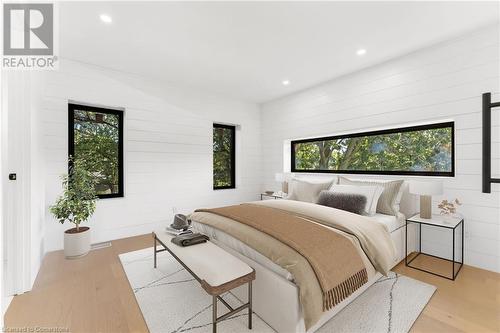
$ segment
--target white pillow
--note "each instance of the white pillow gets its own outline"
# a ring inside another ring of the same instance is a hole
[[[353,179],[340,176],[339,179],[339,184],[348,185],[371,186],[381,186],[385,188],[380,198],[377,208],[377,212],[380,213],[397,216],[400,209],[400,203],[402,198],[403,192],[403,186],[404,182],[402,179],[398,180],[374,179]]]
[[[334,184],[330,187],[330,191],[338,193],[342,193],[357,194],[365,196],[367,198],[366,205],[364,211],[364,215],[368,215],[370,216],[375,215],[378,201],[381,195],[385,188],[381,186],[368,186],[346,185],[340,185]]]
[[[292,178],[289,183],[289,194],[286,199],[307,202],[316,203],[319,197],[320,192],[329,188],[332,183],[332,179],[326,182],[310,182],[302,180],[296,178]]]

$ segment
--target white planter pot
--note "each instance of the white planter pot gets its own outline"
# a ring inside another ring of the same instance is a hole
[[[71,259],[82,257],[86,255],[90,250],[91,239],[90,235],[91,235],[89,227],[80,227],[80,232],[77,233],[75,232],[76,228],[69,229],[65,231],[64,236],[64,253],[66,258]]]

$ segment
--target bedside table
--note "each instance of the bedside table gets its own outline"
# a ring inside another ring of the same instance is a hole
[[[463,266],[464,250],[464,219],[462,218],[444,217],[440,215],[433,215],[431,219],[427,219],[421,218],[418,214],[406,219],[405,246],[405,265],[411,268],[415,269],[451,280],[454,280]],[[452,238],[453,239],[452,244],[453,248],[452,251],[452,260],[423,252],[422,251],[422,225],[429,226],[433,228],[443,228],[451,231],[453,235]],[[422,268],[410,265],[410,264],[421,255],[428,256],[449,262],[451,263],[452,272],[451,277],[446,275],[441,274]],[[414,257],[409,260],[408,251],[408,226],[411,224],[418,224],[418,251]],[[461,260],[456,262],[456,231],[460,226],[461,244]],[[455,270],[457,264],[459,265],[457,270]]]
[[[260,196],[260,200],[263,200],[264,198],[265,197],[277,199],[283,199],[284,197],[279,195],[275,195],[273,192],[273,194],[261,193]]]

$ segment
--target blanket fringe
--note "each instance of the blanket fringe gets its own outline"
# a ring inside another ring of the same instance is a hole
[[[342,301],[351,295],[355,291],[363,285],[368,282],[368,278],[366,268],[364,268],[340,284],[329,290],[323,293],[323,311],[329,310]]]

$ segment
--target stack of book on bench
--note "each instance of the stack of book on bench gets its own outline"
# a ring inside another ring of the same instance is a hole
[[[165,229],[167,233],[171,234],[172,235],[177,236],[193,234],[192,227],[190,226],[186,228],[182,229],[176,229],[169,226],[168,225]]]

